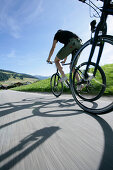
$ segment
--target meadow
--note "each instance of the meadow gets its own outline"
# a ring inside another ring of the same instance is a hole
[[[21,91],[32,92],[51,92],[50,82],[50,78],[47,79],[43,80],[41,80],[39,81],[28,85],[24,85],[19,87],[13,88],[13,90]],[[102,66],[102,68],[104,71],[106,75],[107,78],[108,76],[107,81],[107,85],[106,92],[104,92],[108,95],[113,95],[113,64],[110,64]],[[71,93],[69,87],[68,89],[65,85],[64,87],[64,93]],[[69,73],[67,76],[69,77]]]

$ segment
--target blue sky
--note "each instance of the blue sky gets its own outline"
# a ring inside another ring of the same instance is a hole
[[[0,65],[0,69],[12,70],[21,73],[25,73],[34,75],[38,75],[49,76],[53,74],[55,70],[55,66],[47,64],[46,62],[52,43],[54,35],[58,29],[63,29],[73,31],[83,39],[83,42],[90,38],[89,23],[92,19],[89,16],[89,9],[86,5],[82,3],[77,0],[38,0],[23,0],[25,1],[19,0],[0,0],[0,58],[1,56]],[[52,60],[54,60],[55,55],[62,46],[62,44],[58,44],[53,55]],[[113,24],[113,22],[109,22],[109,26]],[[110,26],[109,32],[113,31]],[[71,58],[69,57],[68,61]]]

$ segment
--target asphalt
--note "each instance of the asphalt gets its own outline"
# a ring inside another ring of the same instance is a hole
[[[50,94],[19,92],[9,90],[0,91],[0,170],[7,170],[11,169],[16,170],[113,170],[113,112],[104,115],[96,116],[86,113],[76,104],[71,95],[63,95],[57,98]]]

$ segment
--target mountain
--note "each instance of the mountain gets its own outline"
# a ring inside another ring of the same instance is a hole
[[[14,80],[23,81],[28,80],[26,81],[30,80],[34,80],[34,81],[38,80],[38,78],[34,76],[28,74],[13,72],[14,71],[4,70],[0,69],[0,82],[3,81],[8,81],[9,79],[13,81]]]
[[[37,79],[42,80],[50,78],[51,77],[47,76],[36,75],[33,77],[39,78]]]

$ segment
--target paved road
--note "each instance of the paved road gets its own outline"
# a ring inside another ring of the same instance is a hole
[[[7,90],[9,91],[0,91],[0,170],[7,170],[11,169],[16,170],[113,170],[113,112],[105,115],[99,116],[93,116],[82,111],[76,104],[72,99],[71,95],[63,95],[57,99],[51,94],[32,93],[18,92]]]

